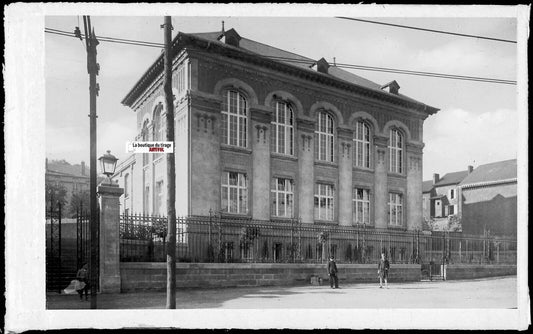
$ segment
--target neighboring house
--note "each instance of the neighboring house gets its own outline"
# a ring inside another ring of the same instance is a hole
[[[53,160],[49,161],[46,157],[45,180],[45,184],[50,184],[63,186],[66,190],[66,195],[67,205],[69,204],[72,194],[84,191],[89,191],[90,187],[90,178],[89,167],[86,166],[84,161],[79,164],[72,165],[64,160]],[[97,177],[97,184],[105,178]]]
[[[210,211],[233,217],[272,220],[299,218],[305,224],[364,225],[377,228],[420,229],[422,224],[422,175],[423,121],[439,110],[399,93],[399,84],[395,81],[380,85],[329,64],[323,59],[317,61],[241,37],[235,30],[210,33],[190,34],[179,32],[172,43],[174,54],[172,82],[174,96],[176,185],[176,211],[178,215],[208,215]],[[122,207],[132,213],[166,214],[166,163],[165,154],[134,154],[120,164],[114,177],[125,189],[125,196],[121,197]],[[163,55],[160,55],[121,102],[137,113],[137,141],[164,140],[166,129],[166,111],[163,87]]]
[[[458,194],[458,186],[462,180],[468,176],[473,170],[473,166],[468,166],[467,170],[449,173],[445,174],[441,179],[439,174],[433,174],[433,180],[423,182],[423,202],[425,203],[423,216],[426,218],[441,218],[453,215],[457,215],[459,199]]]
[[[73,192],[74,193],[89,190],[90,179],[89,174],[89,168],[86,166],[84,160],[79,164],[72,165],[64,160],[53,160],[49,161],[47,157],[46,161],[45,176],[45,183],[50,184],[63,186],[66,190],[66,198],[69,202]]]
[[[508,236],[512,236],[516,237],[517,229],[517,160],[514,159],[482,165],[476,168],[473,172],[463,179],[459,185],[459,195],[461,199],[459,210],[461,213],[463,232],[470,234],[483,234],[487,232],[493,235]]]

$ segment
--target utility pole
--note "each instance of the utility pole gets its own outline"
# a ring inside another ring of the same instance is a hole
[[[90,120],[90,244],[91,250],[89,267],[91,296],[90,305],[91,309],[97,309],[97,296],[96,292],[98,277],[98,250],[99,246],[98,241],[98,228],[97,221],[98,219],[96,189],[96,172],[97,168],[96,161],[96,148],[97,144],[96,129],[96,98],[98,94],[99,87],[96,81],[96,77],[99,71],[99,65],[96,60],[96,47],[99,43],[95,36],[94,29],[91,27],[90,16],[83,16],[87,56],[87,69],[89,74],[90,84],[89,88],[90,94],[90,112],[89,116]]]
[[[175,150],[171,153],[167,154],[167,198],[168,240],[166,253],[167,255],[167,290],[166,309],[176,309],[176,221],[175,198]],[[164,16],[164,23],[160,28],[164,28],[164,42],[165,46],[164,53],[164,90],[166,105],[166,123],[167,127],[166,136],[166,140],[173,143],[175,149],[174,136],[174,113],[172,83],[172,56],[171,35],[172,25],[170,16]]]

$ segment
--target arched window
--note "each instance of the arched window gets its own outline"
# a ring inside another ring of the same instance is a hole
[[[156,107],[154,111],[153,124],[153,141],[162,141],[164,140],[163,135],[163,128],[164,130],[163,121],[163,117],[161,117],[161,113],[163,108],[163,106],[160,102]],[[154,153],[154,159],[155,159],[160,156],[161,156],[161,153]]]
[[[334,162],[334,122],[333,117],[329,114],[323,111],[318,113],[315,134],[315,154],[318,160],[330,162]]]
[[[144,142],[149,141],[148,120],[145,120],[143,124],[143,126],[141,132],[142,141]],[[149,161],[149,153],[142,153],[143,157],[143,166],[144,166],[148,165]]]
[[[389,171],[396,173],[402,173],[403,171],[402,164],[403,166],[403,136],[401,132],[396,128],[392,128],[390,131],[389,144],[388,149],[389,147],[389,160],[390,164]]]
[[[247,147],[247,100],[242,94],[237,91],[230,90],[226,92],[222,107],[222,143],[229,145],[243,147]]]
[[[156,106],[156,107],[154,111],[153,124],[153,140],[156,141],[160,141],[164,140],[163,135],[164,126],[163,125],[163,118],[161,114],[163,107],[161,103]]]
[[[275,101],[275,113],[272,122],[273,151],[280,154],[293,155],[294,153],[294,115],[293,110],[289,103],[282,101]]]
[[[362,121],[357,121],[354,134],[354,163],[356,167],[367,168],[371,168],[371,152],[370,127],[366,122]]]

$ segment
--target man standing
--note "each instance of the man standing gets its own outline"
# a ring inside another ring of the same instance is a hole
[[[337,267],[333,256],[330,256],[330,258],[328,264],[328,272],[330,284],[331,289],[332,288],[339,288],[338,286]]]
[[[390,269],[389,261],[385,258],[385,254],[383,253],[382,252],[381,257],[381,258],[378,264],[378,274],[380,282],[380,288],[382,288],[382,282],[384,279],[385,283],[387,289],[388,287],[388,277],[389,267]]]

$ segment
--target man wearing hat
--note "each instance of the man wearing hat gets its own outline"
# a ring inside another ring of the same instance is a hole
[[[333,256],[330,256],[330,257],[327,268],[328,268],[328,272],[330,284],[331,289],[332,288],[339,288],[338,283],[337,271],[337,267]]]

